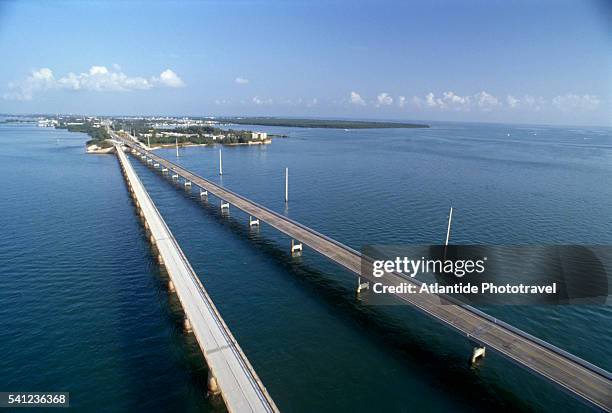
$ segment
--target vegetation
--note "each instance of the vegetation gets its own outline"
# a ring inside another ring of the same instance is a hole
[[[92,125],[92,123],[86,121],[81,124],[68,124],[73,122],[67,121],[61,121],[55,128],[62,129],[66,129],[71,132],[80,132],[88,134],[91,138],[90,140],[86,142],[86,146],[95,145],[102,148],[107,148],[113,146],[105,140],[111,138],[105,127],[101,126],[96,127]]]
[[[210,144],[219,143],[228,144],[247,143],[253,140],[250,131],[228,130],[223,130],[215,127],[207,126],[193,126],[195,127],[179,128],[164,130],[152,130],[148,133],[152,134],[148,139],[151,144],[173,144],[177,141],[182,144]],[[185,135],[183,136],[164,136],[163,132],[172,133],[177,133]],[[147,138],[139,135],[139,139],[146,143]]]
[[[114,130],[124,130],[136,135],[140,141],[147,144],[147,140],[151,145],[166,145],[175,144],[177,140],[179,144],[243,144],[258,140],[253,140],[251,131],[236,130],[230,129],[228,130],[209,125],[202,125],[161,129],[153,128],[151,122],[138,119],[131,120],[122,120],[114,122]]]
[[[227,123],[251,125],[292,127],[315,128],[361,129],[382,128],[429,128],[429,125],[423,124],[419,124],[392,122],[362,121],[334,120],[310,119],[290,119],[267,117],[257,117],[247,118],[242,117],[238,118],[217,118],[216,120],[221,123]]]
[[[17,123],[33,123],[36,121],[29,119],[25,119],[11,118],[7,118],[9,119],[0,120],[0,124]]]

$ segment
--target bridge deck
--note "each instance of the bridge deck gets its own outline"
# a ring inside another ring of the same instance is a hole
[[[227,408],[231,412],[278,412],[277,408],[213,303],[148,194],[123,151],[116,144],[117,154],[129,185],[149,227],[151,234],[188,319],[209,367],[217,381]]]
[[[414,306],[445,324],[459,331],[471,340],[496,351],[529,370],[543,376],[577,396],[602,409],[612,412],[612,376],[607,372],[589,363],[469,306],[461,304],[449,297],[435,294],[406,294],[396,294],[396,297]],[[146,150],[130,141],[117,137],[130,147],[178,175],[212,194],[306,245],[361,277],[361,254],[347,246],[248,199],[195,174],[184,168]],[[420,283],[414,279],[397,274],[385,274],[387,285],[399,285],[403,282]]]

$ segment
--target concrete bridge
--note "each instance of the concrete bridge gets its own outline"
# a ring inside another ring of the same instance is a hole
[[[209,366],[208,391],[213,394],[221,394],[227,407],[230,412],[275,413],[278,409],[216,308],[206,291],[138,177],[120,145],[115,145],[116,152],[129,189],[139,212],[150,235],[150,241],[157,248],[159,262],[164,265],[169,275],[169,290],[177,294],[185,314],[184,324],[185,330],[194,334]]]
[[[423,312],[457,331],[476,345],[472,354],[472,361],[484,356],[487,349],[494,350],[519,365],[549,380],[575,396],[602,410],[612,411],[612,374],[592,364],[468,305],[463,304],[449,296],[434,294],[406,294],[396,294],[397,298],[416,307]],[[358,251],[212,182],[143,148],[131,140],[112,135],[129,147],[134,155],[150,167],[157,164],[176,180],[182,179],[186,186],[198,186],[203,196],[213,195],[221,200],[221,209],[235,207],[250,215],[249,224],[264,222],[277,229],[291,238],[291,252],[301,251],[304,244],[354,273],[358,278],[358,291],[368,286],[367,282],[362,282],[361,265],[362,255]],[[407,282],[420,285],[419,281],[398,273],[388,273],[384,276],[386,285],[400,285]]]

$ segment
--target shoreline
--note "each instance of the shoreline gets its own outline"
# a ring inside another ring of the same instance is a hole
[[[189,143],[179,144],[179,148],[182,147],[189,147],[212,146],[241,146],[248,145],[246,146],[257,145],[264,145],[271,144],[273,140],[269,139],[264,141],[253,141],[241,143],[230,143],[226,144],[222,143],[205,143],[201,144],[195,143]],[[162,148],[175,148],[177,144],[156,144],[151,146],[151,150]]]

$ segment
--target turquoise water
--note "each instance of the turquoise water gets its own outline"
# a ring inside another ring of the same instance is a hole
[[[180,313],[174,298],[166,292],[162,272],[153,257],[113,155],[84,155],[84,135],[26,125],[1,125],[0,130],[0,226],[4,235],[0,240],[0,391],[68,390],[76,410],[133,411],[224,411],[221,403],[204,398],[206,370],[195,341],[181,332]],[[358,249],[367,243],[412,244],[439,243],[445,236],[448,207],[454,205],[453,242],[507,244],[568,243],[609,245],[612,241],[612,132],[608,129],[581,129],[472,124],[436,124],[432,129],[355,131],[252,127],[291,136],[261,147],[223,147],[224,176],[218,177],[218,148],[198,147],[182,149],[179,162],[197,173]],[[581,411],[589,408],[543,380],[491,353],[475,370],[467,362],[472,347],[466,339],[408,307],[371,307],[354,298],[355,277],[307,249],[300,259],[288,255],[289,239],[264,224],[259,231],[247,228],[248,216],[233,208],[228,218],[220,215],[218,199],[201,202],[196,189],[188,193],[132,158],[134,166],[220,311],[281,410],[307,412],[368,411]],[[486,311],[611,371],[612,307],[566,306],[560,307],[496,306]],[[290,167],[290,202],[284,206],[284,167]],[[175,161],[173,148],[157,152]]]

